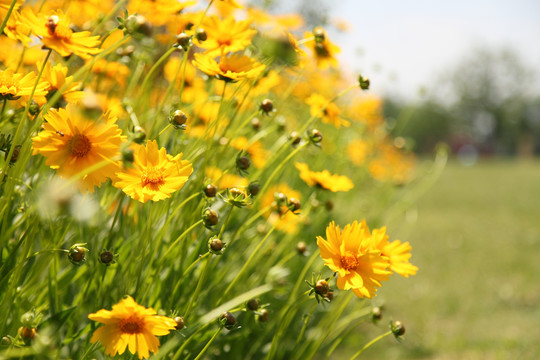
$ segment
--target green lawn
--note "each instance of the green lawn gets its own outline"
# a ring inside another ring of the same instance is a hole
[[[393,278],[379,290],[378,301],[383,301],[387,306],[386,317],[377,329],[371,327],[370,332],[373,336],[380,333],[391,316],[404,322],[407,332],[405,341],[400,345],[388,337],[366,351],[363,358],[401,359],[405,358],[454,359],[540,359],[540,163],[504,160],[484,161],[473,167],[466,167],[450,162],[437,182],[417,203],[417,219],[410,233],[389,234],[393,237],[410,241],[413,247],[412,262],[421,269],[417,275],[409,279]]]

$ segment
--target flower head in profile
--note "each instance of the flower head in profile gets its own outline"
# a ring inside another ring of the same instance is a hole
[[[311,116],[316,117],[321,117],[323,122],[333,124],[336,128],[340,128],[341,126],[348,127],[350,126],[350,122],[340,117],[340,110],[338,106],[334,103],[329,101],[323,96],[314,92],[305,102],[310,106],[310,110]]]
[[[22,13],[22,18],[24,18],[25,22],[35,35],[39,36],[44,46],[57,52],[62,56],[68,56],[74,54],[86,59],[90,58],[90,55],[94,55],[103,51],[97,47],[100,45],[99,36],[91,36],[90,31],[73,32],[70,27],[70,22],[67,16],[60,10],[56,11],[49,15],[43,14],[34,14],[29,8],[25,8]]]
[[[227,18],[223,20],[216,16],[211,16],[204,20],[202,25],[208,37],[204,42],[197,42],[198,46],[206,50],[206,53],[212,56],[226,55],[231,52],[235,52],[243,50],[250,45],[253,37],[258,31],[250,28],[251,22],[247,20],[237,21],[232,17]]]
[[[134,154],[134,161],[132,167],[126,167],[116,174],[118,180],[114,182],[114,186],[121,189],[128,195],[134,199],[143,203],[149,200],[156,201],[163,200],[170,197],[172,193],[183,187],[193,170],[192,165],[189,161],[181,160],[182,152],[174,157],[168,154],[165,148],[158,149],[157,141],[153,141],[147,141],[146,146],[137,145]]]
[[[89,120],[81,116],[73,105],[68,104],[66,109],[51,109],[44,117],[47,122],[43,125],[44,130],[32,139],[33,155],[40,154],[47,158],[46,164],[57,171],[60,176],[70,178],[76,175],[82,175],[81,187],[91,192],[108,178],[112,177],[119,166],[120,146],[125,139],[116,123],[117,118],[108,112],[98,121]]]
[[[3,70],[5,71],[0,70],[0,100],[16,100],[21,97],[27,99],[31,94],[37,77],[33,71],[25,75],[17,73],[10,69]],[[39,99],[44,99],[49,85],[46,81],[40,79],[34,93],[34,98]]]
[[[151,308],[146,308],[136,303],[132,298],[128,296],[115,305],[112,306],[112,310],[108,310],[102,309],[97,312],[88,315],[88,319],[105,324],[95,331],[90,340],[91,344],[100,341],[105,347],[105,353],[110,356],[114,356],[117,354],[123,354],[127,347],[132,354],[138,353],[139,359],[145,359],[149,357],[151,352],[155,353],[159,350],[160,343],[156,336],[161,336],[166,335],[176,327],[176,323],[173,319],[163,316],[158,316],[155,310]]]
[[[391,272],[386,268],[390,267],[388,258],[382,255],[380,250],[374,246],[369,229],[365,221],[349,224],[342,230],[332,221],[326,229],[326,239],[317,235],[317,244],[320,250],[320,254],[325,263],[330,269],[338,274],[337,285],[339,289],[347,290],[351,289],[359,297],[363,297],[372,298],[376,293],[377,287],[383,286],[381,282],[387,280]]]
[[[304,163],[296,162],[295,166],[300,172],[300,177],[304,182],[310,186],[315,186],[335,192],[342,191],[347,191],[351,190],[354,186],[351,180],[347,177],[343,175],[334,175],[329,172],[330,171],[324,170],[321,172],[315,172],[310,170],[308,165]]]
[[[73,76],[67,76],[68,68],[59,63],[52,67],[47,61],[43,74],[44,79],[49,83],[48,91],[51,96],[57,91],[61,89],[66,83],[71,83],[62,93],[61,102],[74,103],[80,102],[84,96],[84,92],[80,90],[81,86],[81,82],[72,82]],[[42,68],[42,63],[38,63],[38,68]]]
[[[397,274],[407,278],[410,275],[415,275],[419,268],[410,263],[411,254],[410,252],[412,248],[408,242],[403,243],[398,240],[391,242],[387,241],[389,237],[386,233],[386,226],[379,229],[374,229],[371,235],[374,243],[374,246],[381,251],[381,254],[389,259],[389,269]]]
[[[206,54],[195,54],[195,60],[193,61],[193,65],[208,75],[215,76],[219,79],[224,81],[233,82],[244,79],[251,79],[256,77],[265,69],[265,65],[259,63],[255,60],[245,55],[241,55],[237,54],[228,56],[221,57],[218,64],[215,58]]]

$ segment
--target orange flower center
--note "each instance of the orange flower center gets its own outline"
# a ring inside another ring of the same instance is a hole
[[[87,155],[90,151],[92,146],[90,140],[83,134],[75,134],[68,142],[68,148],[72,155],[81,158]]]
[[[164,183],[163,169],[152,167],[147,167],[144,171],[142,177],[141,176],[142,185],[145,186],[149,184],[156,185],[160,185]]]
[[[359,261],[357,257],[353,255],[344,255],[346,256],[341,256],[341,267],[348,271],[355,270],[359,265]]]
[[[121,333],[135,334],[140,333],[143,331],[144,327],[144,321],[138,317],[132,316],[130,318],[124,319],[119,322],[119,326]]]

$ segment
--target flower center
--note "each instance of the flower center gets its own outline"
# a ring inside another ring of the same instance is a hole
[[[59,22],[59,17],[56,15],[51,15],[47,20],[46,25],[48,32],[49,36],[54,36],[63,40],[70,40],[73,32],[70,28],[63,24]]]
[[[132,316],[128,318],[121,321],[120,320],[119,326],[122,333],[134,334],[141,333],[144,327],[144,324],[142,320],[136,317]]]
[[[73,156],[81,158],[87,155],[90,151],[92,146],[90,140],[83,134],[76,134],[69,140],[68,145],[69,150]]]
[[[354,270],[359,266],[359,262],[357,257],[353,255],[344,255],[346,256],[341,256],[341,260],[340,258],[342,268],[343,268],[348,271]]]
[[[160,185],[164,183],[164,178],[162,169],[153,167],[149,167],[144,170],[141,180],[144,187],[145,186],[149,184],[156,185]]]

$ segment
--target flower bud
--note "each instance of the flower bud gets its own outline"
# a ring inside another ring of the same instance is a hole
[[[301,242],[298,242],[296,249],[299,254],[304,255],[306,253],[307,249],[307,244],[303,241],[299,241]]]
[[[133,140],[135,143],[142,144],[146,138],[146,134],[145,130],[141,127],[140,126],[136,126],[134,129],[134,135]]]
[[[204,191],[205,195],[210,198],[212,198],[216,196],[217,192],[217,187],[213,184],[209,184],[205,187]]]
[[[23,326],[28,327],[33,327],[35,324],[36,320],[36,316],[34,312],[35,311],[30,311],[25,313],[21,316],[20,320]]]
[[[37,103],[34,102],[33,101],[28,110],[31,115],[34,116],[39,113],[40,107]]]
[[[18,159],[22,146],[20,145],[16,145],[14,148],[11,159],[10,160],[10,164],[14,164]],[[6,151],[5,156],[7,159],[8,153]]]
[[[9,337],[5,336],[1,338],[0,342],[0,346],[8,346],[12,344],[12,340]]]
[[[133,163],[134,159],[134,153],[133,149],[129,148],[124,148],[122,151],[122,162],[126,164],[130,164]]]
[[[247,303],[247,308],[252,311],[256,311],[258,309],[259,305],[259,304],[257,300],[253,298],[254,299],[250,299]]]
[[[261,111],[262,111],[266,114],[270,113],[273,109],[273,102],[269,99],[264,99],[261,103],[260,107]]]
[[[299,200],[295,198],[292,197],[288,199],[288,203],[287,205],[289,209],[293,212],[294,212],[300,209],[301,208],[301,204]]]
[[[207,208],[204,212],[202,218],[205,225],[205,226],[209,227],[217,224],[219,220],[218,213],[214,210],[210,208]]]
[[[116,254],[108,250],[104,250],[99,254],[98,261],[107,266],[108,266],[115,263],[118,256],[118,254]]]
[[[392,332],[396,338],[405,334],[405,328],[403,324],[399,321],[393,321],[392,323],[391,321],[390,327]]]
[[[207,35],[206,31],[202,28],[198,28],[196,32],[196,35],[195,35],[198,41],[203,42],[207,40]]]
[[[316,144],[320,143],[323,139],[323,137],[322,133],[318,130],[317,129],[313,129],[310,133],[309,136],[310,140],[315,144]]]
[[[236,164],[237,168],[243,171],[244,171],[248,170],[251,165],[251,160],[246,156],[241,156],[236,158]]]
[[[320,27],[316,27],[313,31],[314,36],[317,43],[321,43],[325,41],[326,36],[324,28]]]
[[[79,244],[74,244],[70,249],[68,253],[68,257],[72,264],[77,265],[82,265],[85,261],[86,263],[86,254],[89,250],[83,246],[87,244],[85,243],[81,243]]]
[[[325,203],[325,208],[326,206],[327,211],[332,211],[334,207],[334,205],[332,201],[331,200],[327,200]]]
[[[227,329],[230,330],[234,328],[236,326],[237,322],[235,317],[232,313],[228,312],[224,312],[219,318],[219,323]]]
[[[260,125],[260,120],[258,118],[254,118],[251,120],[251,124],[254,130],[257,131],[260,129],[261,123]]]
[[[375,322],[381,319],[382,317],[382,308],[377,306],[372,308],[371,316],[373,321]]]
[[[292,145],[298,145],[300,143],[301,139],[300,135],[295,131],[294,131],[290,133],[289,137],[291,141]]]
[[[269,313],[268,310],[264,309],[262,309],[258,318],[258,319],[260,322],[264,322],[268,321],[269,317]]]
[[[334,297],[334,293],[333,291],[329,291],[325,296],[326,299],[330,302],[332,301]]]
[[[151,24],[147,21],[145,17],[141,15],[130,15],[127,19],[125,23],[125,27],[127,32],[139,38],[144,37],[151,37],[153,29]]]
[[[327,281],[323,279],[320,280],[319,279],[315,285],[315,292],[318,294],[323,296],[327,294],[329,290],[329,285]]]
[[[222,241],[218,238],[214,236],[209,239],[208,244],[208,250],[212,253],[216,255],[220,255],[224,252],[222,252],[224,245]]]
[[[179,330],[183,329],[185,325],[184,321],[185,320],[181,317],[178,316],[174,318],[174,320],[176,323],[175,329],[178,330]]]
[[[366,90],[369,89],[370,83],[370,82],[369,78],[365,77],[364,77],[361,75],[359,75],[358,82],[359,82],[359,86],[362,90]]]
[[[180,110],[176,110],[170,114],[168,119],[170,124],[176,129],[185,129],[186,127],[185,125],[188,119],[187,115],[182,111]]]
[[[33,339],[37,334],[37,329],[34,327],[29,327],[23,326],[25,327],[20,327],[18,331],[21,337],[25,342]]]
[[[260,184],[257,182],[251,182],[248,186],[248,191],[251,196],[255,196],[259,193],[260,189]]]
[[[176,41],[177,45],[181,47],[185,50],[189,47],[191,36],[188,35],[183,32],[177,35],[176,36]]]

